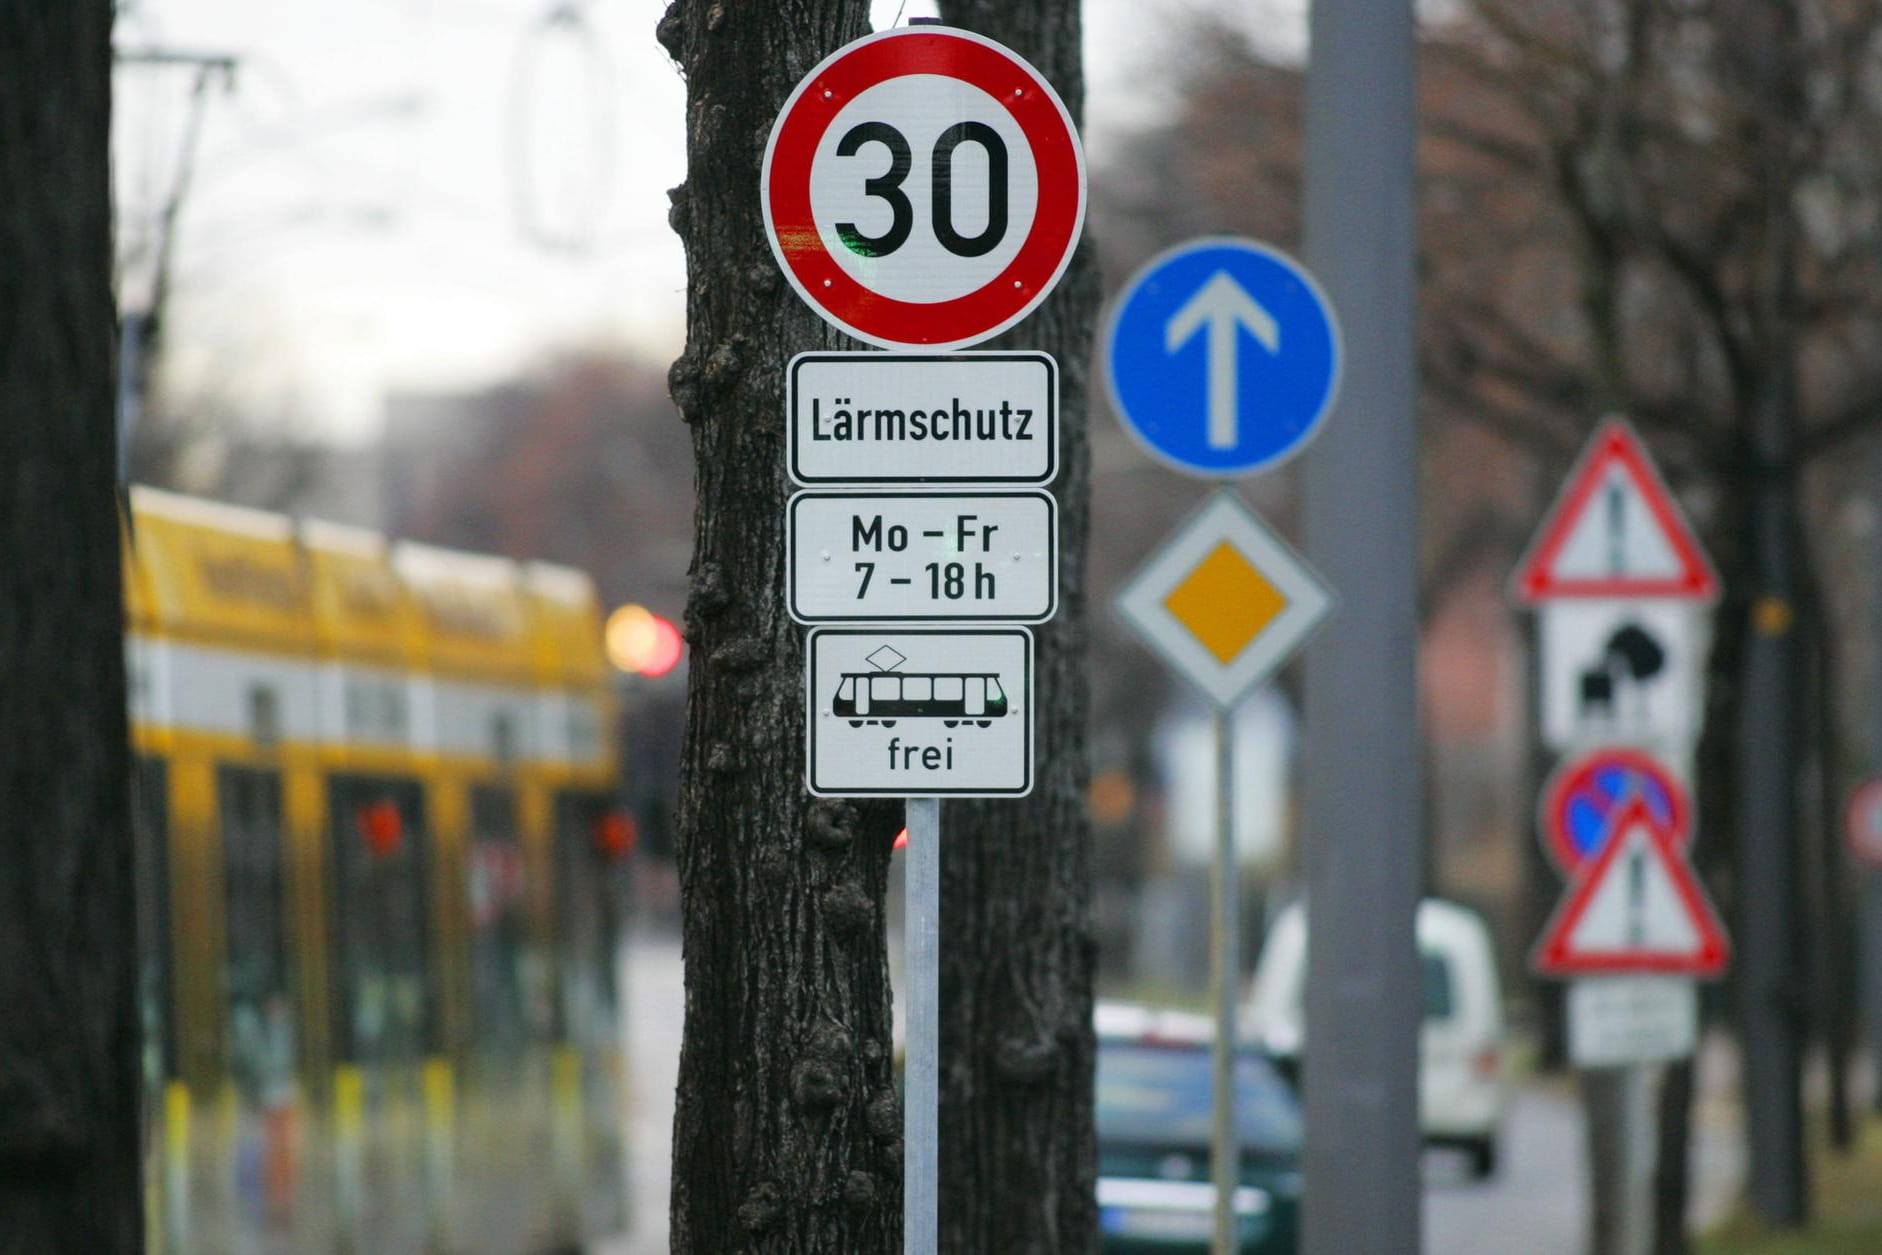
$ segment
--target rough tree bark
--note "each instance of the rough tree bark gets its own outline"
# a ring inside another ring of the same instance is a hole
[[[1024,801],[952,802],[943,807],[940,1249],[947,1252],[1072,1253],[1096,1248],[1095,1141],[1092,1125],[1092,972],[1095,949],[1089,910],[1091,839],[1086,807],[1088,718],[1086,545],[1089,523],[1088,388],[1092,330],[1101,296],[1092,249],[1082,246],[1053,297],[1001,341],[1008,346],[1048,350],[1061,366],[1062,472],[1052,488],[1060,504],[1060,608],[1054,621],[1036,629],[1038,777],[1034,793]],[[1076,121],[1083,116],[1082,25],[1078,0],[941,0],[944,21],[995,38],[1032,63],[1053,84]]]
[[[882,909],[898,806],[814,802],[803,787],[803,632],[785,613],[782,525],[788,488],[783,455],[783,367],[795,351],[852,346],[827,328],[788,288],[767,246],[759,203],[760,165],[771,124],[791,88],[822,56],[867,31],[867,0],[786,0],[733,6],[720,0],[675,0],[657,33],[687,79],[688,181],[671,193],[671,219],[688,252],[688,342],[668,376],[673,397],[693,432],[698,504],[686,628],[691,664],[676,838],[682,897],[686,1016],[673,1139],[672,1250],[703,1255],[747,1251],[816,1253],[893,1251],[900,1242],[900,1118],[891,1059],[891,1006]]]
[[[0,1252],[130,1252],[142,1249],[133,878],[115,459],[114,308],[108,153],[112,7],[108,0],[0,0],[0,693],[0,1042]]]

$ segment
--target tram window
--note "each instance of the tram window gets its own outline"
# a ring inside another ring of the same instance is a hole
[[[846,675],[842,680],[836,694],[837,699],[853,701],[855,697],[855,677]]]
[[[936,700],[947,702],[959,702],[963,695],[963,683],[960,677],[937,677],[934,682]]]
[[[471,927],[472,1032],[480,1047],[503,1058],[517,1055],[547,1012],[540,958],[529,944],[526,910],[527,892],[526,869],[517,830],[515,801],[508,789],[482,788],[472,790],[467,892]]]
[[[986,677],[986,682],[989,700],[996,701],[1003,701],[1007,699],[998,677]]]
[[[615,961],[621,926],[623,865],[608,857],[598,845],[598,828],[614,805],[605,796],[590,794],[562,794],[556,800],[556,927],[559,976],[559,1037],[576,1045],[598,1045],[614,1040],[618,1033]]]
[[[438,1018],[430,984],[431,939],[427,865],[429,854],[419,785],[408,780],[340,775],[332,780],[329,791],[335,888],[332,917],[336,980],[334,1004],[335,1044],[341,1058],[351,1062],[409,1061],[440,1048]]]
[[[897,701],[900,696],[900,678],[892,676],[875,676],[870,679],[871,698],[875,701]]]
[[[907,701],[924,702],[929,701],[932,696],[933,685],[931,677],[911,677],[904,680],[903,687],[903,699]]]
[[[167,765],[160,759],[139,756],[134,762],[131,793],[137,869],[136,897],[139,947],[139,998],[142,1029],[144,1077],[153,1099],[162,1080],[175,1074],[176,1057],[172,1015],[171,942],[167,808]]]
[[[219,811],[223,840],[226,917],[226,992],[229,1021],[231,1070],[245,1100],[260,1107],[277,1107],[290,1100],[296,1062],[294,1014],[291,1002],[284,913],[281,789],[279,776],[273,772],[224,766],[218,770]]]

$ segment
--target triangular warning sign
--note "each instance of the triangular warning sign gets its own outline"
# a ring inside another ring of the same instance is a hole
[[[1542,976],[1645,972],[1712,977],[1724,972],[1730,948],[1718,916],[1671,834],[1655,824],[1644,800],[1636,796],[1620,809],[1599,855],[1582,869],[1532,954],[1532,968]]]
[[[1520,602],[1533,603],[1562,598],[1667,598],[1710,601],[1718,597],[1718,577],[1636,433],[1620,419],[1605,422],[1585,447],[1516,572],[1513,591]]]

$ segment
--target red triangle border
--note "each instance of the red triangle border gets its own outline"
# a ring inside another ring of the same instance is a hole
[[[1570,598],[1663,598],[1704,601],[1717,600],[1719,587],[1717,574],[1637,434],[1622,420],[1612,418],[1601,425],[1582,452],[1531,545],[1518,564],[1512,583],[1517,601],[1527,604]],[[1656,522],[1660,525],[1683,568],[1679,576],[1669,579],[1556,579],[1551,572],[1557,557],[1604,478],[1608,467],[1617,461],[1634,481]]]
[[[1681,851],[1674,845],[1672,835],[1654,823],[1644,800],[1636,795],[1615,816],[1609,837],[1596,858],[1583,867],[1531,953],[1531,970],[1542,976],[1568,976],[1638,973],[1671,974],[1715,978],[1723,974],[1730,960],[1730,944],[1717,913]],[[1636,821],[1648,829],[1650,847],[1659,855],[1699,935],[1700,945],[1696,954],[1643,951],[1578,952],[1569,950],[1569,939],[1623,845],[1622,836]]]

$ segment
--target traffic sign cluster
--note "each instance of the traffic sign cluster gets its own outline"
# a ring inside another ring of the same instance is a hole
[[[1333,403],[1339,375],[1340,336],[1332,308],[1308,272],[1292,259],[1260,242],[1207,236],[1172,248],[1148,262],[1116,298],[1103,342],[1107,388],[1122,423],[1152,456],[1187,474],[1218,480],[1276,465],[1306,446]],[[1232,708],[1297,650],[1331,608],[1332,596],[1304,561],[1226,489],[1215,496],[1134,575],[1116,601],[1121,615],[1167,663],[1221,709]]]
[[[965,31],[926,25],[881,32],[842,47],[804,77],[777,118],[765,156],[761,198],[771,248],[793,289],[832,326],[892,352],[804,352],[789,364],[786,401],[790,477],[802,486],[786,507],[788,610],[812,630],[806,654],[807,788],[816,795],[1020,796],[1033,788],[1033,638],[1023,624],[1046,622],[1057,612],[1058,505],[1045,487],[1058,473],[1058,365],[1044,352],[940,352],[981,342],[1021,320],[1047,296],[1070,261],[1086,210],[1083,156],[1068,111],[1039,72],[1001,45]]]
[[[1611,419],[1598,429],[1572,470],[1513,579],[1514,596],[1539,614],[1541,729],[1544,744],[1569,756],[1545,787],[1538,820],[1543,842],[1570,886],[1531,954],[1532,968],[1541,976],[1571,979],[1569,1044],[1572,1061],[1588,1068],[1656,1063],[1690,1054],[1696,1039],[1696,1002],[1691,981],[1722,976],[1730,956],[1725,931],[1688,859],[1694,831],[1688,789],[1670,763],[1690,763],[1702,723],[1704,659],[1718,577],[1639,438],[1627,424]]]

